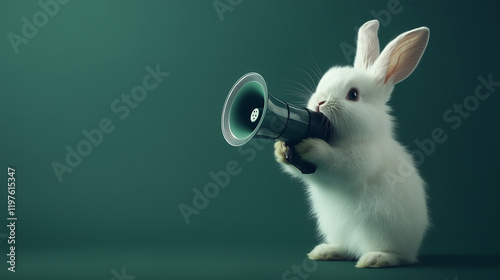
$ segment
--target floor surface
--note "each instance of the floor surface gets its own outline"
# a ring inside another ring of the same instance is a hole
[[[18,252],[16,273],[7,273],[6,268],[0,273],[1,279],[96,279],[111,280],[172,279],[284,279],[294,280],[305,279],[427,279],[445,280],[490,279],[500,279],[500,256],[424,255],[420,257],[420,263],[411,266],[381,269],[359,269],[354,267],[355,262],[346,261],[336,262],[313,262],[306,259],[305,252],[301,252],[296,248],[275,247],[271,248],[243,247],[219,248],[147,249],[126,250],[114,249],[103,249],[39,250],[28,252]]]

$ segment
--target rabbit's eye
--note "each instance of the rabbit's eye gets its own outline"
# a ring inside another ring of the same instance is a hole
[[[351,88],[348,93],[346,97],[347,100],[352,101],[358,101],[359,99],[359,94],[357,89],[355,88]]]

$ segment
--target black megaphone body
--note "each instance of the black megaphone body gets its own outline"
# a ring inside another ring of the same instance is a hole
[[[321,113],[312,111],[308,109],[295,106],[278,99],[269,93],[264,78],[257,73],[247,73],[237,80],[231,89],[224,104],[221,121],[223,137],[231,146],[242,146],[254,138],[264,138],[274,140],[282,140],[292,147],[303,139],[311,137],[318,138],[328,141],[332,133],[333,127],[326,117]],[[314,172],[316,168],[311,164],[296,158],[295,162],[289,161],[306,174]]]

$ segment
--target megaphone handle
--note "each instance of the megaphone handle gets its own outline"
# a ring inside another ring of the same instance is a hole
[[[301,174],[311,174],[315,172],[317,167],[313,164],[307,161],[303,160],[300,156],[296,151],[294,145],[290,145],[287,141],[285,144],[288,148],[285,154],[285,158],[289,163],[293,165],[303,173]]]

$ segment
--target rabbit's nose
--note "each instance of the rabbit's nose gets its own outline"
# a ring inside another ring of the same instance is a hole
[[[327,102],[323,100],[323,101],[318,102],[318,105],[316,109],[318,109],[315,111],[320,112],[320,109],[321,105],[325,104]]]

